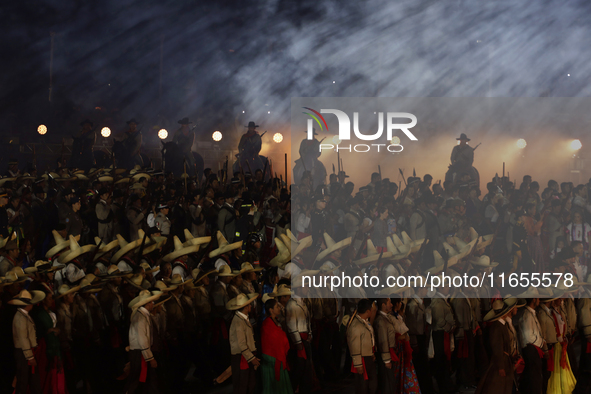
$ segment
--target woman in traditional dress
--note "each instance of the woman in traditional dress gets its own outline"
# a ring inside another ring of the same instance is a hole
[[[55,308],[55,302],[53,296],[53,292],[42,286],[40,290],[45,292],[46,296],[44,300],[34,308],[31,314],[35,323],[38,340],[38,353],[36,357],[38,364],[41,385],[45,394],[67,394],[64,372],[60,348],[60,341],[58,337],[59,331],[57,327],[57,317],[54,312]]]
[[[572,393],[576,385],[576,380],[572,371],[567,351],[568,340],[566,337],[566,319],[562,312],[562,308],[563,298],[558,298],[552,302],[552,307],[551,311],[556,331],[556,337],[558,341],[553,347],[554,353],[554,369],[551,373],[548,383],[547,392],[555,394],[568,394]]]
[[[293,394],[293,391],[288,372],[287,359],[287,353],[290,347],[289,341],[278,320],[281,313],[281,305],[276,299],[270,299],[265,302],[265,309],[267,317],[264,321],[261,328],[262,355],[261,366],[261,374],[263,394]]]
[[[421,393],[414,366],[412,360],[412,350],[409,339],[408,333],[409,329],[404,322],[402,315],[404,307],[402,300],[397,296],[392,296],[391,300],[393,305],[392,313],[396,318],[395,322],[396,336],[396,354],[399,360],[393,362],[392,367],[395,371],[396,381],[400,384],[399,388],[396,392],[401,394],[412,393]]]

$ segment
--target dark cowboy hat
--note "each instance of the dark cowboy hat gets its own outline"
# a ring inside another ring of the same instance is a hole
[[[462,141],[460,140],[470,141],[470,140],[466,135],[465,133],[461,133],[460,137],[456,139],[458,140]]]
[[[83,120],[80,124],[80,126],[84,126],[86,124],[90,124],[92,128],[93,125],[94,127],[94,123],[91,120],[87,119]]]
[[[125,123],[129,125],[131,123],[139,124],[139,122],[134,118],[132,118]]]
[[[250,127],[248,128],[253,127],[255,128],[260,127],[254,123],[256,122],[250,121],[247,126],[244,127]]]
[[[185,117],[178,121],[179,124],[184,125],[192,124],[193,122],[190,121],[188,117]]]

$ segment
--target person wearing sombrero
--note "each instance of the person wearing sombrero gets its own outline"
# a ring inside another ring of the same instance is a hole
[[[239,155],[239,159],[243,168],[249,168],[246,163],[249,163],[251,169],[259,169],[263,167],[263,163],[259,155],[262,145],[261,135],[256,130],[259,126],[254,121],[250,121],[246,127],[248,131],[242,135],[238,145]]]
[[[187,116],[177,122],[182,126],[176,131],[173,140],[177,145],[180,151],[187,163],[187,173],[192,176],[196,175],[195,174],[195,161],[194,157],[192,153],[192,147],[194,142],[195,136],[194,132],[190,126],[193,122],[192,123]]]
[[[175,235],[173,239],[174,243],[174,250],[170,253],[163,257],[163,262],[172,262],[172,275],[178,274],[182,277],[184,281],[191,279],[191,270],[189,269],[188,262],[189,255],[198,252],[199,248],[199,245],[183,245],[179,238]]]
[[[472,167],[474,159],[474,150],[471,146],[467,145],[470,140],[465,133],[461,133],[461,135],[456,139],[460,143],[454,147],[451,154],[451,168],[454,172],[458,174],[463,173],[469,173]]]
[[[512,346],[510,330],[505,319],[517,306],[517,298],[504,299],[506,300],[499,299],[495,300],[491,310],[484,316],[484,321],[489,322],[488,334],[492,352],[490,356],[489,366],[480,381],[477,388],[476,393],[481,394],[510,394],[513,392],[514,376],[514,368],[512,358]]]
[[[256,370],[260,365],[260,361],[255,354],[257,350],[256,348],[253,329],[248,317],[254,301],[258,297],[257,293],[247,294],[240,294],[235,298],[231,299],[226,305],[227,311],[234,312],[230,326],[229,333],[231,356],[232,377],[234,393],[251,394],[255,393],[256,379]]]
[[[128,126],[120,142],[123,144],[126,160],[120,160],[119,166],[124,166],[129,170],[138,165],[142,168],[144,164],[140,153],[142,142],[142,133],[137,127],[139,123],[134,117],[126,122],[127,126]]]
[[[520,341],[522,348],[522,353],[525,365],[524,369],[519,382],[519,391],[523,393],[542,393],[545,386],[543,374],[544,364],[549,356],[545,340],[542,334],[540,323],[537,318],[536,309],[540,303],[540,295],[537,288],[531,287],[515,297],[520,298],[524,298],[527,303],[523,310],[523,314],[519,320]]]
[[[376,345],[374,329],[368,320],[374,311],[372,310],[374,305],[369,299],[363,299],[358,302],[357,308],[357,312],[353,318],[346,332],[347,343],[352,360],[351,367],[351,372],[355,374],[355,392],[360,394],[363,393],[376,393],[378,384],[377,369],[375,363],[374,349]]]
[[[216,269],[220,270],[223,265],[233,266],[231,257],[231,252],[235,250],[241,249],[243,241],[233,242],[235,243],[229,243],[220,231],[217,231],[217,241],[218,247],[210,252],[209,255],[210,259],[213,259]]]
[[[111,261],[112,264],[116,264],[120,271],[124,273],[132,272],[137,265],[136,261],[135,254],[136,249],[140,247],[142,243],[146,244],[150,242],[148,237],[144,242],[144,234],[143,230],[139,230],[140,234],[143,237],[137,239],[134,241],[128,242],[118,233],[116,237],[118,240],[120,249],[112,256]]]
[[[144,290],[127,305],[132,311],[129,330],[129,348],[130,372],[125,387],[125,393],[134,393],[140,390],[139,387],[144,386],[143,391],[154,393],[158,393],[157,373],[156,370],[158,364],[152,353],[153,333],[154,328],[150,314],[154,307],[154,301],[158,300],[162,293],[158,291]]]
[[[96,142],[96,134],[93,128],[94,123],[88,119],[86,119],[79,124],[82,128],[78,133],[72,136],[73,140],[72,153],[70,160],[69,167],[82,169],[86,171],[90,170],[95,164],[93,149]]]
[[[22,263],[18,259],[20,252],[17,241],[15,240],[9,240],[6,244],[2,250],[2,256],[0,259],[0,276],[5,276],[7,272],[11,270],[15,267],[20,265]]]
[[[70,247],[69,251],[61,255],[58,262],[66,266],[61,272],[64,284],[65,283],[73,284],[79,282],[85,275],[85,265],[83,262],[82,256],[95,250],[97,246],[92,244],[83,246],[81,247],[73,236],[70,234]]]
[[[35,355],[35,349],[37,346],[37,340],[34,321],[29,314],[33,308],[34,305],[42,301],[45,297],[45,293],[38,291],[31,291],[23,290],[7,303],[18,307],[12,322],[12,332],[14,343],[14,355],[16,362],[16,382],[15,393],[22,394],[30,393],[37,394],[41,394],[41,387],[37,362]]]

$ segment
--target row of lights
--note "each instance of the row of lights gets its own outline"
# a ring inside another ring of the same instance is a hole
[[[580,140],[579,139],[575,139],[570,142],[570,146],[571,150],[576,151],[580,150],[582,148],[582,144]],[[526,140],[522,138],[517,141],[516,144],[519,149],[524,149],[527,145],[527,144]]]
[[[108,138],[111,135],[111,131],[109,127],[103,127],[101,130],[101,134],[104,138]],[[221,141],[223,137],[222,133],[219,131],[215,131],[212,135],[212,139],[217,142]],[[163,140],[168,137],[168,131],[165,129],[160,129],[157,134],[159,138]],[[48,132],[47,126],[42,124],[38,126],[37,130],[40,135],[44,135]],[[283,135],[280,133],[275,133],[272,140],[276,143],[281,143],[283,140]]]

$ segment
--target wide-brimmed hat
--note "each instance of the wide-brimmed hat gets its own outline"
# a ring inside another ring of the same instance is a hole
[[[251,121],[244,127],[251,127],[258,128],[259,126],[260,125],[255,125],[257,124],[253,121]]]
[[[323,235],[327,248],[320,252],[316,257],[315,261],[321,261],[327,257],[332,253],[336,251],[340,250],[350,245],[352,241],[351,237],[346,238],[342,240],[337,243],[331,238],[329,234],[325,233]]]
[[[434,261],[435,265],[428,269],[424,271],[433,275],[442,272],[445,265],[445,261],[438,251],[433,251]],[[450,257],[447,261],[448,268],[453,266],[458,263],[459,259],[458,260],[458,255]]]
[[[211,236],[199,237],[194,237],[191,232],[187,229],[185,229],[184,232],[185,237],[186,241],[183,245],[186,246],[198,246],[200,245],[209,243],[211,240]]]
[[[359,266],[375,262],[379,259],[380,255],[372,242],[369,238],[367,241],[367,257],[362,258],[358,260],[355,260],[352,262]],[[392,252],[382,252],[382,258],[389,258],[392,256]]]
[[[199,245],[191,246],[184,247],[177,235],[173,237],[174,242],[175,250],[163,257],[163,262],[169,262],[173,261],[178,258],[183,256],[198,252],[199,248]]]
[[[168,239],[167,237],[151,237],[152,241],[156,243],[149,246],[143,248],[142,255],[146,255],[153,252],[154,251],[163,247],[166,243]]]
[[[540,293],[536,287],[530,286],[526,291],[520,294],[515,296],[517,298],[521,298],[525,299],[530,298],[538,298],[542,297]]]
[[[69,294],[78,292],[80,290],[80,286],[76,286],[72,287],[66,284],[62,284],[58,289],[56,298],[60,298],[65,296]]]
[[[394,243],[393,239],[390,237],[386,237],[387,250],[390,254],[389,260],[393,260],[396,261],[401,260],[407,257],[411,254],[411,249],[410,245],[406,245],[402,244],[397,247]]]
[[[307,248],[312,245],[313,239],[311,235],[301,239],[302,240],[298,240],[288,228],[286,231],[287,235],[286,236],[291,242],[284,242],[285,246],[290,247],[290,251],[292,259],[297,256],[297,255]]]
[[[162,291],[156,291],[142,290],[137,297],[136,297],[129,302],[128,307],[132,309],[136,309],[140,307],[158,299],[162,295]]]
[[[107,273],[105,276],[107,279],[119,277],[130,276],[133,274],[129,272],[121,272],[117,265],[111,264],[107,269]]]
[[[32,273],[36,272],[43,273],[54,272],[62,269],[66,266],[62,264],[58,264],[54,266],[53,267],[51,263],[50,262],[41,260],[37,260],[35,263],[34,267],[27,267],[24,271],[27,273]],[[33,271],[33,268],[36,270],[37,271]]]
[[[466,135],[465,133],[461,133],[459,138],[456,138],[456,140],[461,140],[459,141],[463,140],[470,141],[470,140]]]
[[[194,123],[190,121],[188,117],[185,117],[183,118],[177,122],[179,123],[177,124],[186,125]]]
[[[499,263],[490,261],[490,257],[486,255],[479,256],[481,257],[471,259],[470,262],[473,265],[478,267],[479,268],[485,268],[494,267],[498,266]]]
[[[159,271],[160,267],[156,267],[152,268],[147,262],[143,262],[139,265],[144,269],[144,271],[146,274],[151,273],[158,271]]]
[[[70,250],[59,257],[58,262],[61,264],[66,264],[71,261],[83,255],[96,249],[98,246],[89,244],[81,247],[76,240],[71,234],[69,238],[70,240]]]
[[[22,283],[26,281],[28,278],[27,276],[21,277],[19,277],[15,271],[9,270],[5,275],[3,284],[5,285]]]
[[[218,242],[218,248],[213,250],[209,253],[209,257],[212,258],[223,254],[233,250],[241,248],[243,241],[233,242],[235,243],[229,244],[228,242],[221,232],[218,230],[216,235]]]
[[[545,303],[546,302],[550,302],[562,297],[565,293],[565,291],[561,289],[555,288],[541,288],[540,290],[539,288],[540,297],[540,301]]]
[[[94,278],[88,274],[87,275],[87,276],[82,279],[79,286],[80,287],[79,292],[86,293],[94,293],[100,291],[105,283],[106,282],[102,282],[94,283]]]
[[[279,286],[275,285],[273,290],[270,294],[269,292],[270,297],[274,298],[282,296],[286,296],[291,295],[291,287],[285,284],[280,284]]]
[[[150,288],[150,283],[143,278],[143,275],[139,274],[135,274],[137,275],[134,275],[130,278],[125,278],[126,281],[134,287],[141,290]]]
[[[101,243],[101,239],[99,237],[95,237],[95,242],[97,246],[101,245],[94,258],[94,262],[98,260],[107,253],[115,249],[119,244],[119,239],[116,239],[107,244]]]
[[[275,244],[279,252],[273,257],[269,263],[270,266],[277,267],[280,269],[284,269],[287,264],[291,261],[291,256],[290,252],[288,248],[281,239],[276,237],[275,239]]]
[[[24,306],[33,305],[38,303],[45,299],[46,295],[43,291],[39,291],[35,290],[31,291],[26,290],[22,290],[13,298],[7,303],[17,306]]]
[[[320,273],[326,275],[332,274],[333,272],[337,270],[340,266],[335,265],[332,261],[325,261],[319,268]]]
[[[179,274],[175,274],[169,279],[165,280],[165,284],[166,283],[171,286],[176,286],[176,287],[185,285],[185,284],[189,282],[190,281],[184,281],[183,277]]]
[[[492,309],[484,316],[483,321],[490,322],[497,320],[501,317],[505,315],[517,306],[517,298],[511,298],[503,300],[498,299],[493,302]]]
[[[138,234],[142,236],[134,241],[128,242],[119,234],[117,234],[117,238],[119,242],[120,249],[111,257],[111,262],[117,264],[123,256],[141,246],[144,236],[143,230],[139,230]],[[145,245],[149,243],[150,239],[146,237]]]
[[[167,291],[171,291],[176,289],[179,287],[176,285],[169,285],[164,282],[165,281],[160,280],[155,283],[155,287],[159,289],[159,290],[163,292]]]
[[[30,273],[26,273],[23,269],[23,268],[19,266],[14,266],[10,271],[14,272],[17,276],[19,278],[27,278],[33,276],[32,274],[37,271],[35,270],[34,272]]]
[[[252,264],[248,262],[244,262],[241,266],[241,272],[244,273],[255,272],[259,272],[263,270],[263,268],[262,267],[254,268]]]
[[[242,308],[250,304],[257,299],[259,293],[251,293],[247,295],[241,293],[236,297],[230,300],[226,305],[226,309],[231,310],[237,310]]]
[[[207,270],[202,270],[198,268],[196,268],[192,270],[192,277],[195,283],[199,282],[200,281],[205,277],[211,275],[217,276],[218,272],[216,269]]]
[[[64,239],[56,230],[52,230],[52,232],[56,245],[48,250],[46,254],[46,258],[50,258],[52,257],[66,248],[70,246],[70,244],[69,240]]]
[[[233,272],[231,268],[227,265],[222,265],[219,269],[218,273],[218,277],[233,277],[237,275],[237,274]]]

